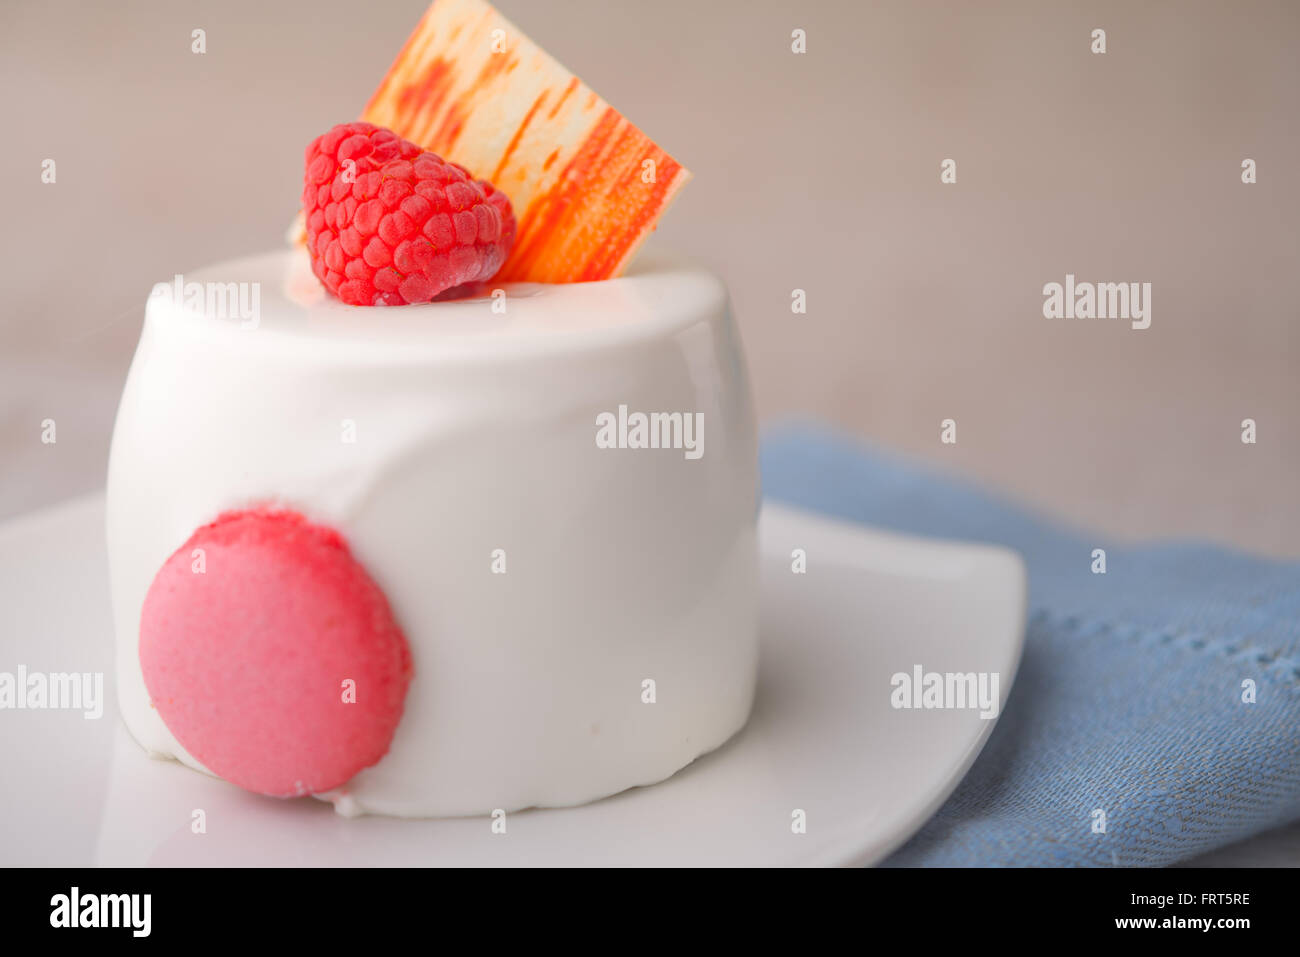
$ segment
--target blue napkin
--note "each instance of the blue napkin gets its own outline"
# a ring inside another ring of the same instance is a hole
[[[1158,544],[1128,547],[1051,522],[977,488],[818,426],[787,425],[766,432],[760,454],[764,496],[838,517],[911,534],[999,543],[1019,551],[1029,574],[1029,622],[1023,661],[1006,706],[980,757],[949,800],[887,864],[910,866],[1153,866],[1169,864],[1300,818],[1300,562],[1275,562],[1201,544]],[[1094,548],[1106,549],[1106,574],[1092,573]]]

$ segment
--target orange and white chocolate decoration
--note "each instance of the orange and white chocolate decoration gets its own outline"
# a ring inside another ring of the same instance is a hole
[[[468,168],[475,176],[488,179],[509,197],[518,219],[517,242],[498,279],[558,283],[606,279],[619,275],[690,175],[685,168],[484,0],[433,0],[360,117]]]

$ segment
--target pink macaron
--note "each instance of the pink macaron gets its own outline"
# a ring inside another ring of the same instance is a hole
[[[333,790],[386,755],[400,718],[412,671],[409,647],[383,593],[350,552],[340,534],[287,510],[258,509],[229,512],[197,530],[162,566],[149,589],[143,607],[138,655],[152,704],[183,748],[213,773],[249,790],[281,798]]]

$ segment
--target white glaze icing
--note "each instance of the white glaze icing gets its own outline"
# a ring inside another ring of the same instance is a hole
[[[148,699],[136,651],[141,604],[156,571],[196,528],[227,509],[273,501],[336,528],[387,595],[410,643],[415,673],[389,754],[330,796],[344,812],[443,817],[576,804],[661,780],[731,737],[748,718],[756,674],[756,436],[743,355],[722,284],[703,269],[646,253],[622,279],[564,286],[506,286],[506,315],[494,314],[490,297],[388,309],[358,309],[327,299],[299,252],[285,251],[231,262],[184,277],[190,283],[260,282],[260,315],[255,326],[153,295],[119,410],[110,459],[107,520],[120,704],[126,725],[143,747],[204,770],[173,738]],[[676,449],[600,449],[595,418],[622,405],[633,411],[704,413],[704,454],[693,461]],[[505,550],[506,574],[491,571],[493,550]],[[642,703],[643,680],[654,679],[657,702]],[[343,442],[344,419],[355,423],[355,443]]]

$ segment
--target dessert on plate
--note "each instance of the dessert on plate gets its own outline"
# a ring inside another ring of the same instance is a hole
[[[319,796],[347,815],[448,816],[577,804],[664,779],[740,730],[750,711],[757,668],[756,436],[743,354],[723,284],[700,266],[661,253],[633,254],[688,176],[684,168],[482,0],[435,0],[358,121],[340,124],[314,139],[305,153],[301,217],[293,247],[214,266],[155,290],[118,412],[109,466],[107,521],[120,705],[127,727],[145,749],[272,797]],[[231,315],[230,302],[255,303],[254,314]]]

